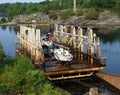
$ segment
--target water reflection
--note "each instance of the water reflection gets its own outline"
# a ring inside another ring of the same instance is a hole
[[[120,68],[119,70],[120,64],[119,65],[120,59],[120,29],[116,29],[110,28],[109,29],[105,28],[101,28],[101,29],[94,30],[94,31],[97,35],[98,36],[100,37],[101,45],[100,47],[101,51],[101,56],[106,56],[107,58],[106,70],[105,68],[103,71],[111,73],[120,75]]]
[[[100,28],[102,29],[95,30],[95,32],[100,38],[102,42],[102,43],[106,44],[107,43],[111,43],[111,44],[115,42],[119,42],[120,40],[120,29],[116,29],[106,28]]]
[[[0,26],[1,29],[4,30],[8,27],[6,26]]]

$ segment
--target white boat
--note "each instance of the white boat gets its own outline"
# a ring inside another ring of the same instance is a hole
[[[53,44],[52,37],[51,38],[50,34],[45,34],[47,35],[43,35],[41,38],[42,46],[48,46],[48,47],[52,45]]]
[[[73,55],[67,50],[62,49],[64,48],[58,48],[60,49],[55,49],[54,51],[54,55],[57,60],[64,61],[71,61],[73,59]]]

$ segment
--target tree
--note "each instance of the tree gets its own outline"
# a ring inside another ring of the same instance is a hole
[[[7,22],[6,18],[3,17],[0,22],[1,23],[6,23]]]
[[[90,7],[101,8],[106,8],[108,9],[111,8],[109,9],[113,8],[116,2],[116,0],[89,0],[91,1],[88,0],[88,4]]]

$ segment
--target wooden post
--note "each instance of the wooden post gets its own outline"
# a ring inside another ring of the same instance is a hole
[[[37,64],[38,65],[40,60],[39,59],[40,55],[39,57],[39,34],[40,34],[38,30],[36,32],[36,60],[35,64]]]
[[[72,26],[72,31],[73,29],[72,34],[72,38],[73,40],[72,45],[74,52],[74,56],[76,59],[76,50],[75,52],[76,46],[76,31],[74,26]]]
[[[40,50],[42,48],[41,39],[40,37],[41,33],[40,35],[40,30],[38,29],[36,29],[36,37],[35,37],[36,39],[35,43],[36,41],[36,45]]]
[[[32,28],[32,32],[31,30],[32,34],[31,32],[32,40],[32,44],[35,44],[35,39],[36,41],[35,35],[35,31],[36,33],[35,28]],[[40,36],[40,35],[39,34],[39,36]]]
[[[60,25],[60,37],[59,41],[60,39],[60,44],[63,44],[63,32],[64,26],[62,25]]]
[[[31,32],[30,34],[31,40],[30,42],[33,46],[34,44],[34,37],[35,29],[33,28],[31,28]],[[32,59],[33,53],[33,48],[34,47],[30,46],[30,59]]]
[[[54,35],[55,33],[54,37],[55,35],[55,42],[59,43],[58,42],[58,34],[59,30],[58,29],[58,25],[56,23],[55,28]]]
[[[90,28],[88,28],[88,33],[87,37],[88,37],[87,41],[88,45],[87,51],[88,55],[88,60],[92,65],[93,63],[93,59],[94,58],[90,57],[94,55],[94,51],[93,40],[93,30]]]
[[[22,28],[24,29],[23,32],[23,39],[26,40],[27,38],[27,33],[26,35],[27,27]],[[22,42],[23,46],[23,51],[27,50],[26,49],[26,44],[22,39],[23,43]]]
[[[64,39],[64,43],[66,46],[69,35],[68,37],[67,33],[68,31],[68,26],[65,26]]]
[[[84,60],[83,59],[83,54],[82,54],[84,50],[83,43],[83,29],[80,27],[78,27],[79,31],[78,29],[78,48],[80,49],[80,53],[79,56],[80,54],[80,59]],[[82,52],[82,53],[81,54],[81,52]]]
[[[28,27],[28,34],[26,34],[27,38],[27,41],[30,43],[32,43],[32,31],[31,27]],[[30,45],[30,44],[26,44],[28,45],[28,50],[27,48],[29,57],[31,60],[32,48]]]
[[[20,47],[23,52],[24,49],[24,43],[22,39],[25,39],[25,28],[27,27],[21,26],[20,27],[20,38],[23,38],[21,39],[20,40],[20,46],[22,47]]]

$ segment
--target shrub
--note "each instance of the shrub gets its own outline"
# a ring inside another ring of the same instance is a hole
[[[74,15],[74,12],[71,10],[65,10],[60,12],[62,13],[60,15],[62,20],[65,20],[69,18],[69,17]]]
[[[50,12],[49,14],[49,18],[54,19],[52,20],[57,20],[58,18],[58,16],[56,12]]]
[[[86,12],[88,13],[85,13],[86,20],[87,19],[92,20],[96,20],[97,19],[99,14],[98,11],[94,10],[96,9],[91,8],[91,9]]]
[[[82,16],[84,14],[82,9],[81,8],[77,10],[76,15],[77,16]]]

